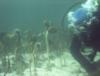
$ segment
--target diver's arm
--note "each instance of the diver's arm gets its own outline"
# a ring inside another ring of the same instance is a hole
[[[70,51],[72,55],[81,65],[88,73],[93,72],[95,69],[96,71],[96,69],[95,65],[90,62],[86,57],[81,54],[81,45],[82,45],[81,41],[78,36],[74,36],[74,37],[71,44]]]

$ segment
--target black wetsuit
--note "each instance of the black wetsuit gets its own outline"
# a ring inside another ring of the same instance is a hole
[[[100,8],[98,8],[98,11],[94,13],[94,15],[96,18],[96,20],[93,20],[91,24],[90,23],[90,27],[88,27],[88,28],[85,32],[81,32],[80,35],[75,35],[72,40],[71,47],[70,48],[72,56],[78,61],[85,70],[89,73],[96,71],[97,67],[95,64],[90,61],[83,55],[82,55],[81,51],[82,53],[82,46],[86,45],[85,46],[90,47],[95,51],[93,53],[90,57],[90,59],[93,60],[96,55],[96,52],[99,51],[100,51]],[[83,44],[84,42],[84,45]]]

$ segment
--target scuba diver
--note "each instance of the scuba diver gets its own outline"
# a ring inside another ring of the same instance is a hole
[[[68,24],[67,30],[69,30],[70,31],[72,35],[72,39],[70,47],[70,51],[72,55],[81,65],[86,71],[87,72],[90,74],[94,74],[99,70],[100,72],[100,65],[98,66],[97,66],[95,61],[94,60],[95,56],[96,58],[96,54],[99,50],[100,52],[100,6],[98,0],[88,0],[84,3],[80,5],[82,6],[77,9],[73,11],[68,12],[67,16]],[[86,48],[91,48],[92,50],[92,52],[87,56],[86,57],[83,53]]]

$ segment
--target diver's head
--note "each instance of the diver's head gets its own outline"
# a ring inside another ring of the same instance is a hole
[[[68,27],[71,28],[69,27],[76,29],[77,31],[77,28],[84,27],[84,25],[88,25],[86,24],[91,23],[91,20],[94,19],[93,14],[93,13],[97,11],[98,4],[97,0],[87,0],[86,2],[81,4],[81,6],[77,9],[70,11],[69,12],[67,15],[68,23]],[[72,27],[72,25],[73,25],[73,26]],[[74,30],[73,29],[73,31],[74,31]]]

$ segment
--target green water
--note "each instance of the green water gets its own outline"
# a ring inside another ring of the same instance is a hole
[[[66,40],[66,34],[62,28],[61,21],[62,23],[62,19],[65,13],[73,4],[78,2],[81,1],[85,1],[83,0],[0,0],[0,76],[87,76],[87,74],[86,72],[80,65],[72,56],[69,52],[68,46]],[[47,21],[47,23],[45,22],[43,21]],[[15,30],[16,28],[17,30],[17,31]],[[50,28],[49,26],[50,24]]]
[[[36,32],[42,30],[43,30],[44,26],[43,28],[43,21],[45,18],[46,17],[54,23],[54,25],[55,25],[59,26],[61,22],[62,17],[66,10],[74,3],[80,1],[80,0],[75,1],[77,0],[0,0],[0,31],[5,31],[10,30],[14,28],[19,28],[23,30],[31,30]]]

